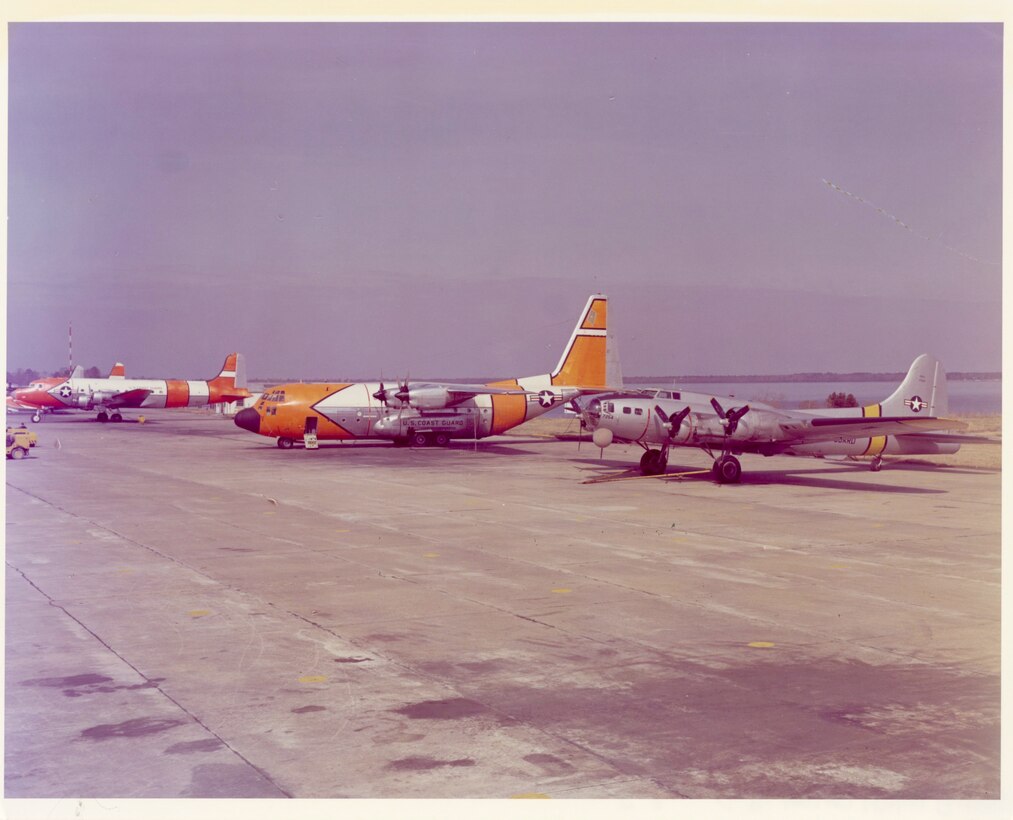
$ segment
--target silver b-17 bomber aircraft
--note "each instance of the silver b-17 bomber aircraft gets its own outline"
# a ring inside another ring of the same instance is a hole
[[[767,456],[780,454],[818,456],[872,456],[871,470],[880,470],[883,454],[944,454],[956,452],[961,442],[981,440],[956,434],[938,432],[966,429],[964,422],[944,418],[948,405],[945,373],[937,360],[925,353],[915,360],[901,385],[883,402],[862,407],[786,411],[758,402],[737,406],[735,398],[669,390],[629,391],[613,396],[596,396],[579,409],[585,426],[592,431],[594,444],[602,449],[615,441],[639,444],[645,451],[639,464],[643,475],[663,475],[667,466],[669,449],[674,446],[698,447],[713,457],[712,476],[719,483],[739,482],[742,470],[737,455],[749,453]]]

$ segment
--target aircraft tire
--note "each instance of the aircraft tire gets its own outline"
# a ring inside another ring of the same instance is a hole
[[[433,438],[433,443],[435,446],[444,447],[448,445],[450,440],[449,435],[445,433],[436,433]]]
[[[31,421],[34,423],[39,423],[41,420],[41,415],[37,413],[36,413],[31,416]]]
[[[871,461],[870,468],[872,472],[879,472],[882,468],[883,462],[881,457],[877,456]]]
[[[123,419],[121,413],[113,413],[110,417],[111,421],[115,423],[122,422]]]
[[[101,423],[106,423],[108,420],[108,415],[104,412],[100,412],[97,416],[97,421]]]
[[[291,449],[294,445],[294,440],[290,438],[286,437],[279,437],[277,441],[277,446],[282,449]]]
[[[412,434],[411,439],[410,438],[412,445],[420,447],[428,446],[431,442],[431,438],[429,434],[424,432],[417,432]]]
[[[641,458],[640,468],[643,475],[659,475],[663,473],[667,466],[667,459],[664,458],[660,450],[647,450]]]
[[[730,455],[721,457],[715,461],[712,470],[714,477],[717,482],[722,484],[729,483],[739,483],[741,476],[741,464],[735,457]]]
[[[27,450],[21,447],[15,447],[11,452],[10,457],[15,460],[19,460],[25,458],[27,455]]]

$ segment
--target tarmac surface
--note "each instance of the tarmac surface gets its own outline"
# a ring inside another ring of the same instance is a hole
[[[702,477],[582,484],[582,479],[636,465],[638,448],[593,446],[516,435],[437,448],[403,449],[375,443],[282,451],[224,418],[191,411],[154,411],[145,423],[97,424],[91,414],[47,418],[29,459],[7,463],[5,797],[260,797],[843,798],[996,799],[1000,781],[1000,473],[993,471],[887,465],[883,471],[802,458],[743,457],[743,483],[721,487]],[[677,449],[671,460],[697,470],[711,463],[703,452]]]

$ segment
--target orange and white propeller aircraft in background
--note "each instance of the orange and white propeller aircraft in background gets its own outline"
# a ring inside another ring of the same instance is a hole
[[[76,367],[68,379],[50,378],[38,380],[27,387],[15,391],[8,401],[21,409],[34,409],[33,421],[39,421],[44,413],[70,409],[98,410],[97,421],[123,421],[119,410],[126,408],[162,408],[199,407],[211,404],[232,402],[251,396],[247,389],[244,358],[242,354],[230,353],[219,375],[210,381],[127,379],[122,363],[115,364],[108,378],[84,378],[81,366]]]
[[[32,422],[39,422],[44,414],[51,412],[63,412],[49,404],[48,399],[41,397],[51,388],[64,382],[64,377],[41,377],[31,382],[27,387],[15,389],[13,393],[7,396],[6,407],[8,413],[32,412]],[[108,378],[113,379],[121,379],[125,377],[125,369],[122,363],[116,362],[110,372]],[[72,370],[71,376],[79,378],[83,376],[83,368],[79,365]]]
[[[476,439],[499,434],[584,394],[600,392],[606,386],[607,336],[607,296],[591,295],[583,309],[556,368],[550,373],[483,384],[407,382],[396,386],[386,386],[382,381],[362,383],[293,383],[268,388],[254,406],[240,411],[233,420],[240,428],[277,439],[277,446],[289,449],[299,440],[312,447],[320,440],[387,439],[398,445],[445,445],[453,438]]]

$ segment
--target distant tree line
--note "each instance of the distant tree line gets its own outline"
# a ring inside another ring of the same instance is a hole
[[[804,400],[799,403],[799,409],[818,409],[824,407],[830,408],[849,407],[858,407],[859,403],[853,394],[840,392],[831,392],[823,402],[815,400]]]
[[[40,378],[47,377],[54,377],[67,378],[71,372],[68,366],[52,372],[40,372],[30,368],[6,371],[7,384],[11,387],[23,387]],[[84,377],[91,378],[99,378],[103,375],[101,370],[96,366],[91,366],[84,371]]]

